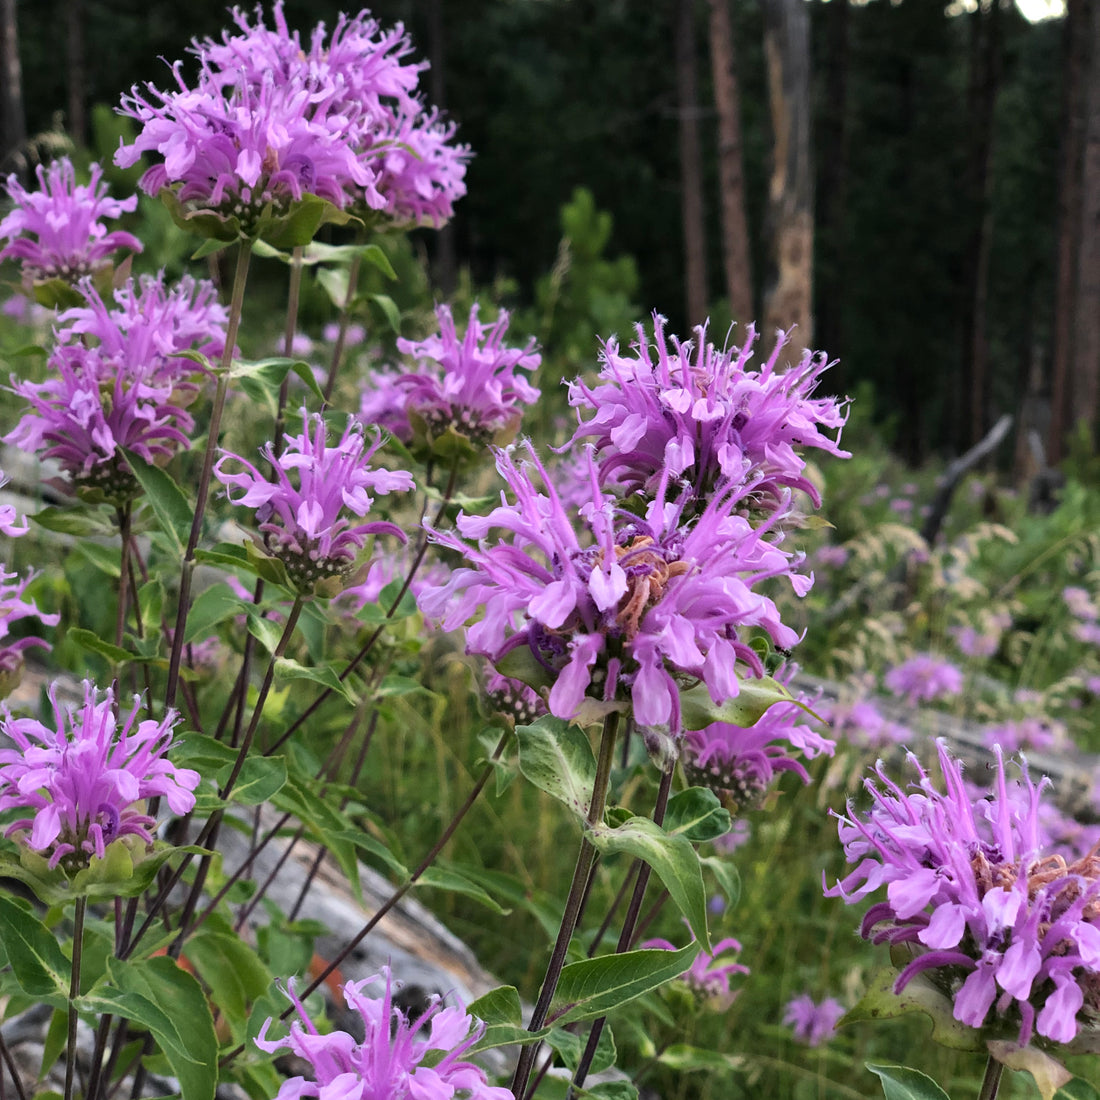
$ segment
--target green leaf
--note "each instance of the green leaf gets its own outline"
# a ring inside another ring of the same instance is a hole
[[[174,741],[171,754],[173,763],[194,769],[206,776],[210,776],[223,767],[232,763],[237,758],[237,750],[228,745],[218,741],[211,736],[188,731],[182,737]]]
[[[688,730],[699,730],[715,722],[724,722],[746,728],[755,724],[771,706],[778,702],[797,702],[785,686],[766,676],[760,679],[744,679],[739,681],[739,692],[737,696],[720,705],[713,702],[705,685],[701,684],[680,691],[683,727]]]
[[[147,462],[133,452],[124,448],[123,453],[135,477],[141,485],[161,528],[181,555],[189,539],[194,516],[194,510],[182,490],[166,471]]]
[[[188,613],[185,635],[185,641],[189,643],[197,641],[211,634],[216,626],[233,615],[246,614],[250,610],[255,610],[255,605],[250,601],[243,600],[233,592],[227,584],[218,582],[205,589],[194,599]]]
[[[575,1071],[587,1043],[587,1038],[578,1033],[555,1027],[547,1037],[546,1041],[559,1055],[564,1065],[571,1071]],[[601,1031],[596,1050],[589,1068],[590,1074],[598,1074],[615,1064],[616,1050],[611,1028],[605,1023]]]
[[[386,253],[377,245],[369,244],[359,250],[365,262],[369,263],[392,281],[396,281],[398,277]]]
[[[212,1003],[221,1010],[231,1028],[234,1040],[240,1043],[245,1037],[249,1011],[252,1004],[266,993],[273,984],[273,976],[253,949],[237,935],[203,929],[188,939],[185,950],[187,958],[209,990]]]
[[[0,935],[7,957],[20,988],[27,994],[55,1007],[59,1007],[67,1002],[71,971],[70,961],[65,957],[54,933],[45,927],[27,908],[0,894]]]
[[[637,1088],[632,1082],[623,1080],[601,1082],[588,1087],[579,1089],[574,1091],[579,1100],[586,1098],[593,1098],[593,1100],[637,1100],[639,1094]]]
[[[697,1071],[727,1073],[736,1066],[736,1056],[696,1047],[688,1044],[673,1044],[656,1057],[659,1062],[678,1073]]]
[[[375,303],[380,309],[392,331],[399,335],[401,323],[400,311],[391,297],[380,293],[368,294],[369,300]]]
[[[192,254],[190,260],[197,260],[220,252],[229,246],[229,241],[220,240],[216,238],[209,238],[202,243]]]
[[[93,506],[80,502],[66,507],[47,507],[30,517],[37,524],[47,530],[59,533],[80,536],[102,536],[117,537],[118,527],[113,511],[104,506]]]
[[[118,548],[88,541],[80,541],[74,547],[75,552],[107,576],[116,579],[121,576],[120,561],[120,552]]]
[[[472,898],[499,915],[508,915],[512,910],[503,908],[487,891],[460,868],[453,865],[448,866],[437,862],[427,867],[415,885],[438,888],[465,895]]]
[[[886,1100],[950,1100],[947,1094],[928,1076],[920,1072],[903,1066],[885,1065],[865,1063],[867,1069],[881,1079]]]
[[[1075,1077],[1060,1088],[1056,1094],[1056,1100],[1100,1100],[1100,1091],[1080,1077]]]
[[[716,794],[708,788],[691,787],[677,793],[669,799],[664,822],[664,830],[671,835],[683,835],[694,844],[713,840],[726,834],[731,826],[730,813],[721,804]]]
[[[701,858],[700,862],[715,878],[731,909],[739,902],[741,890],[740,876],[736,866],[725,856],[712,856]]]
[[[238,240],[241,235],[240,221],[236,216],[225,217],[209,209],[189,210],[179,200],[175,188],[165,187],[159,191],[157,196],[167,209],[173,220],[178,226],[186,231],[205,238],[212,238],[228,243]]]
[[[706,895],[698,853],[685,835],[670,836],[649,818],[633,817],[615,828],[599,825],[592,828],[589,834],[592,843],[601,853],[625,852],[645,862],[659,877],[690,926],[697,940],[707,951],[711,949],[707,924]]]
[[[97,986],[76,1002],[81,1011],[97,1015],[108,1013],[126,1018],[150,1032],[169,1064],[180,1085],[180,1100],[213,1100],[218,1080],[218,1044],[209,1005],[198,981],[179,967],[173,959],[163,956],[133,962],[110,959],[108,963],[108,982]]]
[[[266,401],[274,409],[276,405],[278,391],[289,372],[293,371],[306,385],[317,399],[323,401],[323,394],[310,365],[300,360],[281,357],[272,357],[254,361],[235,360],[230,370],[230,379],[236,381],[246,393],[256,401]]]
[[[678,977],[689,967],[699,950],[699,944],[692,943],[677,951],[646,949],[584,960],[564,966],[552,1003],[548,1019],[556,1026],[600,1017]]]
[[[282,626],[270,619],[264,617],[259,611],[254,609],[247,613],[247,629],[264,647],[269,653],[273,653],[277,647],[283,632]]]
[[[66,633],[66,637],[89,651],[104,657],[113,663],[118,664],[137,659],[137,655],[130,651],[107,642],[102,639],[92,631],[82,628],[71,627]]]
[[[305,192],[300,199],[292,203],[290,210],[287,214],[274,215],[269,205],[257,220],[255,236],[262,239],[277,249],[286,250],[309,244],[323,224],[345,225],[358,219],[324,199]]]
[[[954,1019],[954,1002],[929,981],[926,974],[917,974],[899,995],[893,991],[898,971],[884,967],[869,982],[862,998],[840,1021],[841,1026],[856,1022],[871,1021],[876,1022],[914,1012],[921,1012],[929,1016],[933,1023],[932,1038],[937,1043],[957,1050],[985,1052],[986,1048],[979,1031]]]
[[[245,761],[233,788],[229,795],[229,800],[244,805],[258,805],[270,799],[283,787],[287,780],[287,764],[284,756],[263,757],[259,756],[249,756]],[[229,779],[230,769],[225,769],[224,778],[219,778],[219,786]]]
[[[337,693],[354,706],[358,704],[358,698],[350,687],[350,680],[341,681],[335,669],[331,665],[305,666],[290,658],[279,658],[276,662],[276,677],[279,682],[285,679],[305,679],[319,684]]]
[[[533,1033],[524,1029],[522,1019],[522,1008],[517,989],[511,986],[503,986],[492,990],[467,1006],[468,1014],[486,1023],[486,1029],[480,1040],[469,1050],[470,1054],[505,1045],[523,1044],[542,1039],[553,1029],[545,1027]]]
[[[596,772],[596,761],[588,738],[583,731],[561,719],[546,715],[533,725],[517,727],[516,732],[519,748],[519,762],[522,773],[537,787],[562,802],[582,818],[587,818]]]

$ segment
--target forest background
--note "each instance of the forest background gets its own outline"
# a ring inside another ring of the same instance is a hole
[[[711,317],[710,337],[722,343],[730,319],[799,329],[797,339],[840,360],[830,379],[837,392],[859,393],[898,454],[910,463],[961,452],[980,439],[1003,412],[1017,417],[1016,445],[1000,452],[1020,480],[1072,454],[1093,452],[1100,386],[1100,0],[1044,5],[1061,16],[1032,22],[1012,0],[867,0],[766,0],[633,2],[618,0],[378,0],[372,12],[385,23],[403,21],[433,66],[427,78],[432,101],[444,104],[474,152],[466,196],[447,232],[422,236],[438,297],[452,292],[461,274],[513,305],[559,306],[546,350],[576,358],[578,370],[594,362],[596,333],[569,329],[567,296],[550,304],[570,266],[600,263],[583,307],[605,336],[658,309],[680,333]],[[2,0],[2,147],[5,168],[24,171],[60,129],[108,162],[122,122],[106,107],[135,82],[168,80],[164,58],[181,57],[192,36],[218,35],[226,20],[223,1],[58,0],[41,6]],[[570,255],[556,213],[583,186],[614,222],[574,207]],[[335,20],[338,4],[286,2],[291,27]]]

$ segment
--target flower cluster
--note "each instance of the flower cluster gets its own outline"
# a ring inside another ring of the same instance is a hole
[[[24,650],[33,647],[51,648],[46,641],[36,636],[26,636],[16,639],[9,639],[11,624],[21,619],[35,617],[46,625],[53,626],[59,622],[59,614],[42,613],[33,601],[24,598],[25,589],[35,577],[33,573],[19,580],[17,573],[7,573],[0,565],[0,696],[7,695],[19,682],[22,671]],[[15,533],[26,533],[24,528]]]
[[[454,129],[422,105],[415,92],[424,64],[405,60],[411,48],[402,26],[386,31],[365,10],[353,17],[341,15],[330,37],[318,24],[307,47],[287,27],[281,1],[273,5],[274,28],[267,28],[258,9],[254,24],[243,12],[235,11],[236,32],[223,34],[222,41],[194,42],[200,73],[193,87],[184,80],[179,62],[172,66],[177,88],[164,93],[149,83],[144,92],[135,87],[120,108],[143,126],[134,144],[118,149],[116,163],[131,166],[145,152],[158,152],[164,159],[144,173],[140,186],[152,195],[167,187],[178,187],[179,202],[236,218],[247,235],[266,206],[283,214],[305,194],[318,196],[341,208],[352,206],[382,213],[393,222],[441,222],[450,216],[454,200],[462,195],[468,150],[453,144]]]
[[[728,1010],[740,992],[731,988],[731,981],[735,975],[744,975],[750,973],[749,968],[735,961],[734,957],[742,951],[742,944],[733,937],[726,937],[716,943],[712,952],[700,951],[682,977],[689,988],[697,997],[715,1011],[723,1012]],[[668,940],[657,938],[642,942],[641,947],[676,951],[677,947]]]
[[[174,814],[186,813],[195,805],[193,791],[201,779],[197,772],[173,766],[166,757],[177,716],[173,711],[161,721],[136,721],[141,705],[139,697],[121,727],[115,712],[113,691],[109,688],[100,699],[92,681],[84,681],[84,703],[78,708],[64,708],[57,702],[55,686],[49,691],[56,724],[52,729],[33,718],[16,718],[6,709],[0,728],[17,747],[0,749],[0,809],[21,808],[31,812],[8,827],[6,835],[20,833],[28,847],[49,854],[49,865],[85,865],[91,856],[104,857],[106,846],[119,837],[134,836],[151,846],[153,819],[144,812],[143,800],[163,796]]]
[[[518,370],[534,371],[542,360],[532,339],[522,348],[507,347],[504,342],[510,320],[503,310],[492,325],[481,324],[476,303],[472,308],[463,337],[458,336],[450,308],[444,304],[435,309],[440,332],[421,341],[397,340],[398,349],[415,361],[416,370],[404,373],[382,372],[364,394],[360,414],[366,422],[389,428],[400,438],[421,443],[429,450],[449,433],[455,433],[474,447],[507,443],[516,435],[524,405],[533,404],[541,394]]]
[[[666,474],[689,481],[700,501],[717,485],[730,480],[753,486],[755,505],[769,510],[783,498],[782,487],[803,489],[818,506],[821,499],[794,447],[812,447],[837,456],[848,457],[826,430],[839,432],[846,420],[844,404],[833,397],[812,397],[827,363],[825,355],[806,352],[800,364],[784,371],[777,367],[786,338],[781,333],[772,354],[758,371],[748,370],[757,333],[750,325],[742,347],[723,351],[706,342],[705,326],[697,329],[698,344],[665,336],[665,319],[656,314],[653,345],[639,325],[632,355],[624,355],[613,337],[603,345],[599,382],[593,389],[580,379],[569,385],[569,400],[580,412],[594,411],[592,418],[581,419],[571,442],[592,438],[601,456],[601,479],[624,488],[652,491]]]
[[[750,728],[724,722],[713,723],[701,730],[689,732],[685,737],[682,764],[690,784],[704,786],[716,791],[732,814],[737,815],[760,806],[777,774],[791,770],[808,784],[811,778],[793,753],[799,752],[809,759],[821,754],[832,755],[835,748],[834,742],[816,732],[804,711],[797,704],[781,702],[772,705]]]
[[[910,705],[956,695],[963,689],[963,675],[958,668],[946,660],[930,653],[921,653],[910,658],[886,673],[884,683],[888,689],[905,700]]]
[[[39,191],[27,191],[14,174],[8,177],[7,191],[15,207],[0,223],[0,238],[8,243],[0,252],[0,260],[11,259],[21,261],[28,282],[58,278],[71,283],[91,274],[118,249],[125,247],[139,253],[143,246],[132,234],[118,230],[109,233],[102,219],[115,218],[136,209],[137,196],[121,200],[110,199],[99,164],[91,164],[88,184],[77,184],[75,169],[67,157],[38,168]]]
[[[294,1076],[282,1084],[276,1100],[297,1100],[301,1097],[318,1097],[327,1100],[514,1100],[509,1089],[487,1085],[485,1071],[461,1058],[484,1033],[485,1025],[471,1018],[461,1006],[445,1006],[436,997],[424,1013],[410,1018],[393,1004],[393,994],[401,985],[394,982],[388,967],[378,975],[342,986],[346,1006],[361,1017],[364,1035],[361,1041],[344,1030],[321,1034],[294,992],[292,979],[287,992],[299,1016],[283,1041],[265,1038],[273,1020],[267,1019],[255,1041],[258,1047],[269,1054],[286,1047],[310,1066],[314,1080]],[[366,989],[380,981],[386,984],[381,998],[367,996]]]
[[[288,437],[283,451],[277,454],[270,441],[261,451],[274,469],[275,481],[269,481],[249,461],[226,452],[214,468],[215,475],[227,488],[232,504],[254,509],[267,550],[284,562],[291,580],[304,591],[312,591],[316,582],[348,574],[368,535],[386,533],[405,541],[402,530],[386,520],[355,524],[345,516],[345,510],[358,518],[367,515],[373,502],[370,492],[383,494],[411,490],[415,485],[409,472],[370,468],[369,462],[381,443],[380,437],[368,444],[361,425],[350,419],[338,443],[329,445],[324,418],[304,412],[302,435]],[[232,473],[226,467],[230,462],[244,466],[244,472]],[[231,495],[234,489],[241,491],[238,497]]]
[[[643,517],[624,511],[598,487],[595,458],[588,456],[589,498],[576,520],[566,512],[543,467],[528,444],[522,461],[514,448],[497,452],[497,468],[513,495],[485,517],[459,515],[458,533],[433,532],[435,543],[462,553],[471,564],[455,570],[446,585],[423,592],[420,608],[451,630],[483,610],[482,618],[467,629],[467,649],[497,662],[522,647],[553,682],[547,697],[550,712],[561,718],[576,718],[587,704],[612,705],[629,698],[638,724],[681,732],[680,684],[702,680],[716,704],[738,695],[737,662],[744,662],[756,677],[763,674],[759,656],[739,633],[752,627],[764,629],[778,647],[791,647],[799,637],[781,622],[774,602],[752,589],[763,578],[791,573],[791,557],[765,541],[745,517],[734,513],[744,489],[737,485],[722,487],[690,526],[681,523],[682,503],[657,494]],[[488,542],[492,530],[510,532],[511,542]]]
[[[14,505],[6,504],[0,504],[0,532],[12,538],[21,537],[29,531],[29,525],[26,516],[19,516]],[[10,480],[6,474],[0,469],[0,489]]]
[[[161,278],[144,277],[137,283],[130,281],[116,293],[114,309],[106,306],[88,279],[79,284],[87,305],[65,311],[58,319],[57,343],[49,359],[52,376],[42,383],[13,379],[13,388],[31,407],[3,441],[57,460],[76,486],[96,489],[120,503],[136,493],[136,484],[120,449],[130,449],[151,464],[187,447],[193,422],[185,407],[197,395],[196,366],[178,355],[193,350],[209,356],[220,354],[225,338],[226,312],[218,303],[212,283],[185,278],[169,289]]]
[[[785,1008],[783,1022],[791,1026],[796,1040],[812,1047],[818,1046],[832,1038],[835,1034],[836,1024],[845,1013],[844,1007],[834,998],[827,998],[817,1004],[809,994],[802,994],[789,1001]]]
[[[1023,766],[1018,791],[1010,793],[1003,755],[997,748],[994,788],[984,797],[972,797],[966,789],[959,764],[940,743],[938,756],[945,789],[941,794],[913,755],[909,759],[919,778],[906,792],[877,769],[879,783],[865,782],[874,803],[865,814],[839,818],[840,836],[853,871],[825,893],[854,904],[884,886],[887,898],[870,906],[861,924],[864,938],[909,946],[912,959],[895,980],[897,993],[918,975],[926,975],[953,1003],[954,1018],[990,1037],[1010,1037],[1026,1045],[1036,1034],[1054,1043],[1070,1044],[1084,1028],[1094,1029],[1100,1008],[1100,858],[1094,850],[1071,861],[1044,850],[1045,832],[1040,821],[1042,782],[1034,784]]]

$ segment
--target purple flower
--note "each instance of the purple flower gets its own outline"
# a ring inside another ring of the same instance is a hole
[[[681,731],[679,687],[702,680],[716,704],[738,695],[738,661],[754,676],[764,675],[759,656],[744,636],[753,627],[767,632],[778,646],[790,647],[799,637],[781,622],[773,601],[753,591],[753,586],[767,577],[792,574],[792,557],[766,542],[743,516],[732,514],[742,491],[738,485],[721,487],[690,526],[681,523],[682,503],[657,495],[642,518],[622,510],[599,489],[594,457],[588,458],[589,501],[575,518],[567,513],[529,443],[520,462],[514,449],[497,451],[497,468],[513,495],[485,517],[460,515],[455,523],[459,533],[432,532],[432,540],[465,556],[470,566],[456,569],[445,586],[424,591],[419,606],[450,630],[481,616],[467,631],[467,651],[482,654],[498,665],[507,654],[524,646],[552,683],[547,700],[552,715],[572,720],[586,708],[613,709],[629,701],[639,725]],[[489,541],[493,529],[508,533],[508,540]],[[534,475],[541,479],[545,492],[536,489]]]
[[[1068,609],[1073,616],[1078,619],[1091,621],[1100,618],[1100,611],[1088,590],[1078,586],[1068,586],[1063,589],[1062,595]]]
[[[490,709],[511,719],[517,725],[525,725],[533,723],[537,718],[547,713],[545,703],[533,689],[521,681],[510,678],[491,669],[486,673],[484,688]]]
[[[94,488],[120,503],[136,494],[137,484],[119,449],[128,448],[150,463],[165,459],[188,445],[194,421],[184,409],[197,395],[196,366],[177,354],[188,349],[218,355],[224,342],[225,310],[216,303],[213,285],[185,278],[169,291],[160,278],[145,277],[136,285],[131,281],[115,294],[115,308],[109,309],[87,279],[79,284],[88,304],[62,313],[58,319],[57,342],[48,362],[53,376],[40,383],[13,379],[13,389],[32,406],[3,441],[57,460],[78,487]]]
[[[732,1005],[740,991],[731,989],[731,981],[734,976],[751,973],[749,968],[735,961],[733,956],[741,952],[742,946],[736,938],[728,937],[717,942],[712,953],[700,951],[682,977],[692,991],[714,1011],[725,1012]],[[678,950],[670,941],[658,938],[643,942],[640,946],[644,948],[655,948],[672,951]]]
[[[461,1006],[445,1007],[436,997],[424,1013],[410,1018],[393,1004],[393,991],[401,985],[392,980],[389,968],[383,968],[381,974],[342,986],[347,1007],[361,1016],[364,1034],[361,1041],[344,1030],[321,1034],[293,990],[293,979],[288,984],[288,994],[299,1016],[285,1040],[269,1040],[265,1037],[274,1020],[268,1018],[254,1042],[267,1054],[288,1047],[296,1057],[310,1064],[314,1081],[297,1076],[283,1082],[276,1100],[297,1100],[301,1097],[318,1097],[324,1100],[490,1100],[514,1100],[507,1088],[488,1086],[484,1070],[460,1058],[482,1036],[486,1025],[469,1017]],[[366,987],[383,980],[386,986],[382,998],[366,996]]]
[[[17,639],[9,640],[10,627],[13,622],[29,617],[35,617],[48,626],[58,625],[60,615],[40,612],[33,600],[24,599],[25,589],[34,578],[33,572],[20,580],[16,573],[8,573],[0,565],[0,697],[7,695],[20,681],[23,668],[23,651],[32,647],[52,648],[46,641],[36,636],[27,636]],[[26,533],[24,528],[16,533]]]
[[[948,661],[930,653],[920,653],[887,672],[884,678],[886,687],[911,705],[944,697],[956,695],[962,690],[963,678],[961,671]]]
[[[689,480],[699,498],[706,499],[715,485],[731,480],[754,485],[757,506],[784,499],[783,487],[802,489],[819,506],[819,492],[804,473],[805,464],[793,448],[813,447],[843,458],[848,456],[823,430],[839,430],[846,421],[846,409],[836,398],[811,397],[827,364],[825,355],[806,352],[800,364],[784,371],[776,368],[786,338],[781,332],[772,354],[757,372],[748,369],[757,333],[749,326],[743,346],[723,352],[706,341],[705,327],[697,328],[697,344],[665,336],[665,318],[654,314],[655,336],[652,346],[639,324],[632,357],[622,354],[614,337],[604,344],[599,383],[594,389],[578,379],[569,386],[569,400],[580,416],[587,410],[595,415],[580,422],[570,443],[592,437],[601,456],[600,479],[629,491],[642,488],[652,491],[664,475]]]
[[[830,724],[833,732],[838,738],[842,737],[853,744],[875,748],[899,744],[912,739],[912,731],[907,727],[886,718],[872,699],[859,698],[849,702],[836,702],[822,701],[814,706]]]
[[[145,94],[136,87],[122,100],[121,113],[136,119],[142,128],[132,145],[119,145],[114,163],[129,168],[146,152],[159,153],[164,159],[147,170],[139,181],[143,191],[155,195],[166,187],[178,187],[177,199],[186,207],[214,211],[226,219],[236,218],[245,235],[255,233],[267,205],[278,215],[286,214],[308,192],[343,208],[347,202],[347,186],[369,187],[374,180],[351,145],[355,127],[345,115],[325,111],[325,96],[331,97],[332,89],[311,89],[303,71],[286,78],[272,69],[265,70],[254,84],[241,75],[218,72],[199,48],[200,76],[193,89],[184,81],[179,61],[173,67],[177,88],[166,93],[147,83]]]
[[[707,787],[719,793],[725,806],[735,815],[760,807],[777,773],[793,771],[808,785],[809,774],[793,754],[801,751],[809,760],[821,753],[831,756],[835,748],[834,742],[818,734],[806,721],[806,713],[794,704],[779,702],[770,707],[752,727],[746,728],[728,723],[715,723],[702,730],[686,733],[682,763],[689,783]]]
[[[92,855],[103,858],[107,844],[129,834],[151,845],[154,820],[143,811],[146,798],[164,797],[173,813],[184,814],[194,806],[193,791],[201,779],[197,772],[175,766],[164,756],[172,744],[172,730],[178,716],[172,711],[161,721],[136,721],[141,705],[139,696],[120,729],[111,688],[100,700],[94,683],[85,680],[83,706],[62,708],[56,700],[56,684],[48,691],[56,719],[53,730],[34,718],[16,718],[5,708],[0,727],[17,747],[0,749],[0,809],[21,808],[32,812],[8,827],[6,836],[19,831],[28,847],[49,854],[50,868],[64,860],[68,867],[84,866]]]
[[[358,417],[366,425],[372,425],[387,432],[405,444],[412,443],[413,434],[406,408],[406,391],[402,381],[408,376],[395,369],[375,369],[370,372],[369,379],[362,392]]]
[[[978,623],[964,623],[949,629],[961,653],[972,658],[987,658],[995,655],[1000,645],[1004,632],[1012,626],[1011,614],[1004,612],[995,613],[984,611],[980,613]]]
[[[982,740],[988,746],[999,745],[1004,752],[1015,753],[1032,749],[1043,752],[1058,751],[1064,752],[1070,740],[1065,724],[1053,718],[1042,716],[1029,716],[986,726],[982,731]]]
[[[26,534],[30,528],[26,516],[20,516],[14,505],[2,504],[0,508],[0,532],[12,538],[20,537]],[[10,480],[6,474],[0,469],[0,489]]]
[[[885,886],[886,898],[870,906],[861,924],[863,938],[908,946],[912,959],[895,981],[897,993],[923,971],[952,999],[954,1018],[991,1036],[1013,1033],[1024,1046],[1035,1032],[1054,1043],[1070,1043],[1082,1028],[1094,1029],[1100,1006],[1100,859],[1094,851],[1069,863],[1061,854],[1044,852],[1040,810],[1043,783],[1033,784],[1024,765],[1017,791],[1010,793],[1002,752],[998,747],[993,793],[973,798],[965,787],[960,766],[939,743],[939,761],[946,792],[939,792],[914,756],[908,757],[919,778],[907,793],[886,776],[881,764],[876,769],[879,781],[864,783],[874,802],[866,813],[857,815],[849,804],[847,817],[839,817],[839,833],[853,871],[825,893],[855,903]]]
[[[534,403],[540,394],[518,370],[535,370],[542,361],[533,339],[522,348],[506,347],[504,341],[510,320],[503,310],[492,325],[483,325],[478,319],[478,304],[473,305],[463,338],[458,337],[450,308],[442,304],[435,309],[440,332],[421,341],[397,340],[397,347],[416,362],[417,371],[405,373],[390,384],[404,392],[404,409],[415,439],[423,439],[428,448],[448,432],[455,432],[477,446],[508,443],[516,434],[522,415],[522,406]]]
[[[834,1037],[836,1024],[845,1013],[844,1007],[834,998],[827,998],[816,1004],[810,995],[803,993],[786,1004],[783,1021],[793,1027],[795,1040],[815,1048]]]
[[[140,253],[142,245],[133,235],[123,231],[108,232],[101,219],[117,218],[136,209],[137,196],[121,200],[110,200],[99,164],[91,164],[89,184],[77,184],[75,170],[67,157],[48,166],[38,166],[37,173],[40,186],[39,191],[26,191],[13,173],[7,180],[7,193],[16,206],[0,223],[0,238],[8,242],[0,253],[0,259],[15,259],[22,262],[25,276],[31,281],[59,278],[71,283],[91,274],[116,250],[124,247]]]
[[[215,475],[227,488],[232,504],[254,509],[268,551],[283,560],[292,581],[307,593],[319,580],[347,575],[370,534],[386,533],[405,540],[402,530],[386,520],[354,524],[344,511],[356,517],[366,516],[373,502],[370,492],[383,494],[414,489],[413,478],[406,472],[371,468],[368,464],[381,443],[380,437],[367,445],[362,426],[350,418],[338,444],[328,445],[325,421],[320,415],[303,413],[303,434],[287,438],[284,451],[277,455],[271,442],[261,449],[274,471],[275,481],[268,481],[249,461],[227,452],[215,466]],[[225,467],[231,462],[245,466],[245,473],[231,473]],[[233,498],[232,489],[242,490],[240,496]]]

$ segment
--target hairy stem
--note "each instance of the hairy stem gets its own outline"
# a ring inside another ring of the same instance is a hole
[[[177,613],[165,693],[165,709],[173,708],[178,688],[185,630],[190,603],[191,582],[195,564],[195,553],[201,534],[219,435],[220,422],[228,389],[229,375],[243,308],[244,294],[253,242],[243,237],[239,247],[225,342],[212,403],[207,443],[197,491],[195,512],[187,546],[181,566]]]
[[[539,995],[527,1031],[534,1032],[543,1028],[567,955],[567,950],[577,922],[597,853],[586,832],[582,839],[558,934]],[[588,828],[602,822],[605,810],[615,741],[619,718],[619,711],[611,711],[604,719],[592,795],[586,820]],[[540,1043],[530,1043],[522,1048],[510,1088],[516,1097],[524,1097]]]
[[[78,1014],[75,1007],[75,1002],[79,995],[84,926],[87,901],[86,897],[79,897],[75,904],[71,975],[68,999],[67,1036],[64,1100],[72,1100],[77,1052],[77,1034]]]

